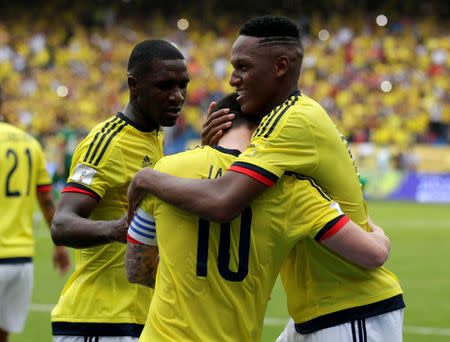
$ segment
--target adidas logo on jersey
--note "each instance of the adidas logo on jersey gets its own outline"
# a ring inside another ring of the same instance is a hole
[[[142,166],[143,168],[148,167],[149,167],[153,164],[152,163],[147,155],[146,155],[143,160],[142,162]]]

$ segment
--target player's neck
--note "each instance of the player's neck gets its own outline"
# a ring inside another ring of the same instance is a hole
[[[244,124],[242,126],[235,128],[230,129],[224,133],[224,134],[220,139],[218,143],[219,146],[229,149],[234,149],[238,150],[242,152],[246,149],[249,144],[251,139],[252,133]]]
[[[158,127],[160,126],[155,123],[149,122],[149,121],[145,119],[144,114],[143,116],[137,107],[130,101],[126,106],[122,112],[127,118],[141,127],[147,131],[151,131],[152,130],[160,128]]]

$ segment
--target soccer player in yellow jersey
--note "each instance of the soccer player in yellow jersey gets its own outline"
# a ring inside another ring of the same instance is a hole
[[[348,249],[355,261],[363,262],[357,255],[374,255],[384,263],[389,251],[389,241],[379,228],[377,233],[367,233],[344,216],[335,202],[326,197],[307,180],[291,175],[282,177],[277,184],[251,203],[238,218],[229,223],[219,224],[200,219],[169,205],[153,196],[146,197],[137,211],[128,231],[128,242],[126,258],[126,268],[129,279],[151,287],[154,283],[155,257],[158,248],[160,256],[155,291],[146,325],[139,341],[225,341],[255,342],[261,339],[265,309],[272,288],[284,259],[296,242],[309,237],[338,250]],[[220,140],[220,145],[199,147],[189,151],[161,159],[154,168],[171,174],[194,178],[218,178],[227,169],[249,142],[252,134],[258,123],[256,116],[244,116],[239,113],[239,105],[235,100],[238,94],[234,93],[219,101],[217,107],[229,107],[236,115],[232,126]],[[356,235],[364,237],[352,245],[347,242]],[[341,239],[337,245],[333,239]]]
[[[124,264],[126,232],[127,187],[134,173],[142,168],[153,167],[162,156],[162,137],[161,126],[173,126],[180,114],[189,80],[184,57],[171,43],[161,40],[146,40],[136,45],[131,53],[128,64],[128,84],[130,92],[129,102],[123,111],[96,126],[75,151],[67,185],[63,190],[52,225],[52,235],[55,242],[76,248],[76,269],[65,286],[58,303],[52,312],[52,327],[54,341],[136,341],[145,323],[153,290],[129,283],[125,275]]]
[[[0,266],[0,342],[7,342],[9,332],[20,333],[23,329],[31,297],[33,278],[33,270],[32,257],[34,253],[34,240],[32,234],[33,215],[36,199],[49,226],[55,209],[51,191],[51,180],[45,168],[46,163],[42,149],[38,142],[31,136],[25,132],[5,122],[0,122]],[[60,274],[65,274],[70,266],[70,259],[65,247],[55,247],[53,255],[54,266],[60,268]],[[0,88],[0,109],[2,102],[2,93]]]
[[[355,166],[347,148],[347,144],[321,106],[298,90],[298,84],[303,53],[298,26],[286,18],[266,16],[251,20],[242,27],[232,49],[231,63],[234,69],[229,81],[239,94],[238,100],[244,114],[258,113],[264,117],[252,138],[251,144],[223,176],[214,180],[182,179],[151,170],[138,173],[130,193],[129,220],[144,192],[149,192],[161,199],[205,219],[221,222],[229,221],[241,213],[250,202],[270,187],[285,173],[293,173],[308,180],[325,194],[338,202],[345,214],[368,231],[367,211]],[[333,327],[346,329],[341,341],[353,341],[353,331],[350,325],[351,321],[372,318],[387,318],[368,336],[375,336],[381,331],[386,334],[375,340],[399,341],[401,337],[403,306],[402,292],[397,277],[381,267],[369,272],[360,272],[354,281],[360,281],[360,286],[354,287],[352,282],[346,285],[358,290],[358,301],[333,297],[326,293],[316,293],[322,300],[320,305],[329,305],[328,309],[337,315],[350,309],[358,313],[351,316],[343,316],[338,320],[327,320],[327,325],[322,325],[317,329],[322,330]],[[289,288],[288,300],[304,295],[304,288],[315,291],[309,283]],[[297,336],[300,340],[309,336],[300,330]],[[377,310],[364,310],[366,305],[373,305]],[[334,337],[324,337],[323,341],[335,341]],[[341,305],[332,306],[334,300],[339,300]],[[396,318],[391,325],[390,313]],[[374,289],[367,295],[367,288]],[[320,282],[331,280],[325,277]],[[318,311],[312,316],[323,314]],[[298,317],[294,311],[290,315]]]

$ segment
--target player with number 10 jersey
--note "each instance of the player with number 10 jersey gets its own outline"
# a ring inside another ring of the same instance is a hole
[[[326,198],[306,180],[300,180],[293,175],[280,178],[278,183],[253,202],[241,215],[230,223],[220,224],[200,219],[174,207],[148,194],[139,208],[155,218],[160,258],[154,295],[146,325],[139,341],[260,341],[266,305],[283,261],[296,242],[307,237],[313,238],[320,232],[334,228],[349,220],[334,207],[335,203]],[[205,146],[161,159],[156,166],[156,170],[189,178],[218,178],[231,164],[240,151]]]

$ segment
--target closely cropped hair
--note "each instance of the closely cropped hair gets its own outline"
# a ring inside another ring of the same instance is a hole
[[[225,96],[219,100],[214,108],[214,111],[217,111],[221,109],[228,108],[229,108],[231,113],[237,114],[241,114],[241,110],[240,105],[237,101],[238,94],[236,91]]]
[[[163,40],[152,39],[143,41],[136,45],[131,53],[128,63],[128,73],[136,77],[148,74],[151,71],[153,60],[163,60],[184,59],[184,57],[180,51],[171,43]]]
[[[214,112],[225,108],[229,108],[231,113],[235,114],[235,117],[232,122],[232,127],[238,127],[245,124],[251,129],[257,127],[261,121],[261,117],[257,115],[246,115],[242,114],[240,105],[237,101],[238,95],[236,91],[225,96],[217,102],[214,108]]]
[[[252,19],[244,24],[240,30],[239,34],[249,36],[261,38],[266,37],[291,37],[297,40],[300,40],[300,30],[298,26],[292,21],[285,17],[279,16],[263,16]]]

